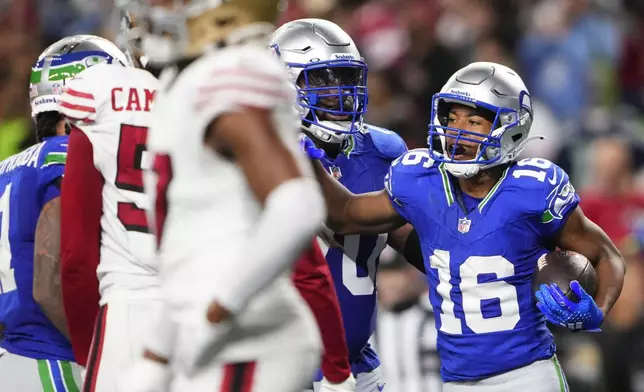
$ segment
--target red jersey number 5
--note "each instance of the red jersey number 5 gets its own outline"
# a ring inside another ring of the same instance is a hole
[[[143,171],[142,164],[144,152],[146,151],[146,144],[148,128],[124,124],[121,126],[119,143],[117,157],[117,170],[115,184],[118,189],[140,193],[144,193],[143,178]],[[127,231],[133,231],[145,233],[151,233],[145,211],[137,206],[135,203],[119,202],[118,205],[117,216]]]

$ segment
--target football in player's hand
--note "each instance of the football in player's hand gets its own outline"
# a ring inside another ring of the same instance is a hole
[[[554,251],[541,256],[537,263],[537,270],[534,275],[533,280],[533,291],[537,291],[541,284],[549,284],[556,283],[563,293],[571,300],[577,302],[579,300],[575,294],[570,288],[570,282],[576,280],[590,296],[594,298],[596,291],[596,274],[592,265],[586,257],[578,253],[570,251]]]

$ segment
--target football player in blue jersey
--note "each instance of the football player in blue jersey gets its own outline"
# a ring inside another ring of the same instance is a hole
[[[552,162],[537,158],[515,160],[529,138],[533,115],[529,92],[516,72],[500,64],[479,62],[471,64],[455,73],[433,100],[429,133],[429,148],[406,152],[392,163],[385,181],[386,190],[364,194],[354,194],[327,175],[323,165],[315,165],[326,195],[329,211],[328,226],[337,232],[359,234],[388,232],[408,222],[412,224],[420,240],[430,292],[430,301],[437,316],[438,343],[445,392],[457,392],[473,390],[503,392],[526,391],[567,391],[567,384],[555,355],[555,344],[545,320],[576,330],[597,330],[620,294],[625,271],[624,259],[602,229],[586,218],[578,205],[579,199],[565,172]],[[530,284],[540,257],[556,247],[581,253],[591,261],[598,274],[597,294],[593,299],[574,281],[570,288],[579,298],[578,302],[569,301],[561,292],[569,289],[544,284],[535,295]]]
[[[30,84],[30,101],[39,143],[14,156],[0,162],[0,323],[2,331],[0,361],[0,390],[26,392],[49,391],[79,391],[81,368],[75,363],[62,304],[59,269],[60,264],[60,188],[67,155],[68,130],[61,114],[56,111],[59,97],[67,80],[96,63],[117,61],[122,54],[108,41],[100,37],[66,38],[52,45],[43,52],[32,69]]]
[[[302,130],[316,146],[324,170],[355,194],[384,190],[384,178],[393,160],[408,150],[404,142],[395,132],[363,123],[363,116],[367,109],[367,66],[350,36],[334,23],[318,19],[302,19],[286,23],[274,33],[271,47],[286,63],[297,89]],[[328,233],[319,242],[328,262],[334,281],[342,312],[351,365],[357,384],[356,390],[362,392],[383,391],[385,384],[379,373],[380,361],[368,341],[375,327],[377,304],[375,277],[381,252],[388,243],[398,249],[404,249],[411,227],[404,227],[394,234],[344,235]],[[326,381],[320,373],[314,387],[326,390]]]

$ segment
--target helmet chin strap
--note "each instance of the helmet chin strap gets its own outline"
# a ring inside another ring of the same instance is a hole
[[[336,133],[316,124],[310,124],[306,127],[303,123],[302,128],[313,136],[317,139],[323,142],[333,144],[340,144],[344,142],[348,135],[348,133]],[[328,128],[346,132],[348,126],[343,126],[342,122],[321,121],[320,124]]]
[[[470,178],[478,174],[482,165],[473,163],[467,164],[462,164],[446,163],[445,167],[448,172],[458,178]]]

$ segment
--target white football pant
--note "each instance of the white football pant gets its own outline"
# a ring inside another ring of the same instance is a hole
[[[53,360],[38,360],[9,353],[0,348],[0,391],[31,392],[78,392],[82,384],[81,379],[81,367],[75,363],[69,361]]]
[[[537,361],[524,367],[478,381],[466,382],[451,382],[443,384],[443,392],[514,392],[518,391],[525,392],[569,392],[568,386],[561,367],[555,355],[554,356],[550,359]]]
[[[128,369],[136,359],[140,358],[143,352],[143,345],[154,321],[161,303],[160,299],[140,298],[135,299],[121,298],[112,298],[100,308],[87,364],[83,391],[90,392],[120,392],[118,386]]]

